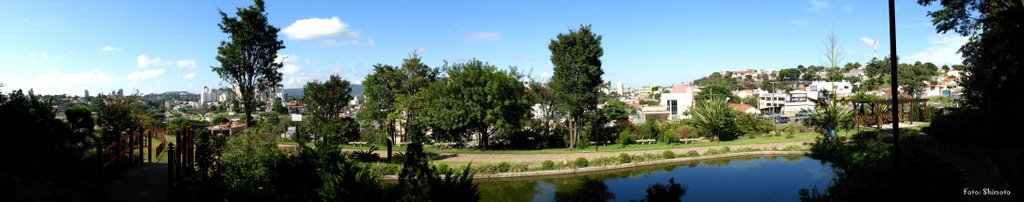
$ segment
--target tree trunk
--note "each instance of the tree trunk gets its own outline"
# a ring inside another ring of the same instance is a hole
[[[486,127],[482,127],[478,129],[479,133],[480,133],[479,146],[481,150],[486,150],[488,141],[487,141],[489,134],[488,136]]]
[[[387,158],[389,162],[392,158],[392,154],[395,136],[394,127],[393,122],[387,122],[390,123],[386,127],[384,131],[386,132],[389,137],[388,139],[387,137]]]

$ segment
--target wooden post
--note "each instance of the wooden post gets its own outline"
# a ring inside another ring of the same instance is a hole
[[[97,145],[96,149],[96,153],[98,161],[99,171],[99,179],[98,184],[103,184],[104,178],[104,162],[103,147],[102,143],[96,143]]]
[[[151,163],[153,162],[152,145],[152,131],[147,131],[147,142],[146,140],[147,146],[147,154],[148,162]]]
[[[878,104],[874,104],[872,105],[874,110],[873,110],[875,114],[876,120],[876,127],[880,129],[882,124],[882,121],[881,114],[879,111],[879,109]]]
[[[176,160],[174,155],[169,155],[175,153],[174,148],[174,143],[169,143],[168,146],[168,160],[167,164],[168,170],[168,177],[167,184],[168,182],[167,192],[167,196],[169,199],[173,196],[175,175],[175,160]]]

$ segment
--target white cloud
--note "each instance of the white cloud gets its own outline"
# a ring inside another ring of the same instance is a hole
[[[275,63],[282,63],[283,65],[282,70],[284,74],[289,75],[299,71],[301,69],[297,64],[299,58],[297,56],[291,55],[282,54],[275,58]]]
[[[503,32],[475,32],[469,34],[466,39],[468,41],[497,41],[501,39],[503,34],[501,33]]]
[[[165,61],[158,57],[150,58],[144,54],[142,54],[137,57],[137,65],[139,68],[158,67],[165,66],[174,65],[178,67],[195,67],[197,62],[193,59],[173,60],[169,61]]]
[[[365,41],[352,40],[350,41],[338,41],[331,39],[328,39],[321,41],[317,47],[331,47],[352,46],[374,46],[376,42],[372,39]]]
[[[286,88],[295,88],[300,87],[304,85],[308,82],[314,80],[312,75],[308,74],[308,73],[303,72],[301,73],[288,75],[284,75],[284,77],[282,81],[282,85]]]
[[[116,77],[96,69],[84,72],[70,73],[63,72],[59,69],[41,74],[33,78],[27,79],[15,76],[5,73],[0,73],[0,79],[4,85],[4,90],[22,89],[25,90],[31,89],[40,94],[75,94],[82,93],[83,87],[88,85],[113,81]]]
[[[799,20],[791,20],[789,21],[788,22],[788,23],[798,26],[804,26],[808,24],[808,22],[807,21]]]
[[[853,8],[851,7],[853,6],[845,5],[841,7],[842,9],[843,10],[848,13],[851,12],[852,12]]]
[[[119,48],[113,47],[108,45],[101,48],[101,51],[104,52],[112,52],[121,51],[121,49]]]
[[[425,48],[419,47],[421,48],[417,48],[413,51],[418,54],[422,54],[426,52],[427,51],[426,48]]]
[[[962,55],[958,53],[959,48],[969,41],[968,37],[956,35],[936,34],[928,38],[930,46],[921,51],[915,53],[908,56],[906,62],[918,61],[925,62],[931,62],[940,65],[962,64],[963,59]]]
[[[142,54],[137,57],[137,66],[140,68],[146,68],[152,66],[162,66],[164,63],[161,58],[158,57],[150,59],[144,54]]]
[[[127,79],[134,80],[146,79],[156,77],[163,74],[166,71],[163,69],[151,69],[153,70],[149,70],[135,71],[126,76]]]
[[[176,66],[179,67],[189,67],[193,68],[196,67],[196,61],[193,59],[187,59],[183,60],[180,60],[176,62]]]
[[[811,7],[807,8],[807,10],[813,12],[817,12],[819,13],[826,9],[830,7],[830,4],[827,2],[819,0],[811,0],[807,2],[811,4]]]
[[[184,79],[194,79],[196,77],[196,73],[195,72],[191,72],[183,76]]]
[[[42,52],[38,53],[31,53],[30,56],[30,60],[31,64],[42,64],[46,62],[49,57],[48,53],[46,52]]]
[[[349,30],[349,25],[335,16],[328,19],[326,18],[316,18],[300,19],[280,31],[290,39],[301,40],[332,36],[341,37],[348,37],[352,38],[360,36],[356,33]]]

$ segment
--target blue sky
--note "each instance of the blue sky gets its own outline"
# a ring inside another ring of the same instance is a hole
[[[279,37],[288,47],[278,53],[286,55],[283,85],[296,88],[308,81],[327,78],[332,73],[359,84],[375,63],[400,64],[401,60],[416,51],[429,66],[440,66],[444,60],[455,62],[476,58],[503,68],[513,66],[537,79],[552,73],[547,46],[552,38],[582,24],[591,24],[595,32],[603,35],[605,80],[636,86],[687,82],[715,71],[746,69],[774,69],[823,64],[821,50],[827,33],[834,30],[842,41],[846,53],[845,62],[864,62],[870,60],[872,49],[868,42],[877,39],[879,56],[888,55],[888,21],[885,1],[822,0],[750,1],[432,1],[272,1],[266,2],[271,23],[283,30]],[[227,86],[209,67],[216,66],[216,46],[227,37],[218,29],[218,8],[233,15],[234,10],[250,1],[4,1],[0,6],[0,79],[4,90],[35,88],[36,93],[81,95],[84,88],[93,93],[137,89],[143,93],[183,90],[197,92],[205,86]],[[944,64],[958,64],[961,58],[954,51],[967,40],[960,36],[936,34],[926,13],[937,8],[919,6],[912,0],[897,1],[898,53],[904,58]]]

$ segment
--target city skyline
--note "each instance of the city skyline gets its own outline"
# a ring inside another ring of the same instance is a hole
[[[358,84],[376,63],[397,65],[412,53],[420,54],[427,65],[440,68],[444,61],[461,62],[474,58],[505,68],[512,66],[536,79],[552,73],[547,44],[558,34],[583,24],[592,24],[595,32],[603,36],[605,80],[633,87],[687,82],[721,70],[770,69],[823,64],[820,49],[827,33],[834,30],[841,39],[846,51],[845,62],[866,62],[872,57],[870,42],[877,41],[879,57],[888,55],[887,20],[884,3],[812,0],[775,2],[683,2],[582,4],[578,1],[556,2],[452,2],[438,3],[405,2],[401,5],[373,2],[267,2],[270,23],[283,30],[278,36],[287,46],[279,55],[285,64],[283,85],[287,88],[301,87],[306,81],[321,80],[334,73]],[[219,87],[227,85],[209,68],[216,65],[216,46],[227,37],[217,27],[219,9],[233,16],[234,9],[250,2],[125,2],[101,5],[78,2],[41,3],[37,2],[12,2],[0,7],[0,24],[17,31],[0,33],[0,82],[4,91],[33,88],[36,93],[80,95],[87,89],[95,94],[123,89],[127,92],[157,93],[169,91],[201,92],[204,86]],[[900,62],[932,62],[938,65],[960,63],[955,51],[967,40],[964,36],[936,34],[926,13],[937,9],[908,2],[897,2],[897,30],[899,54],[906,58]]]

